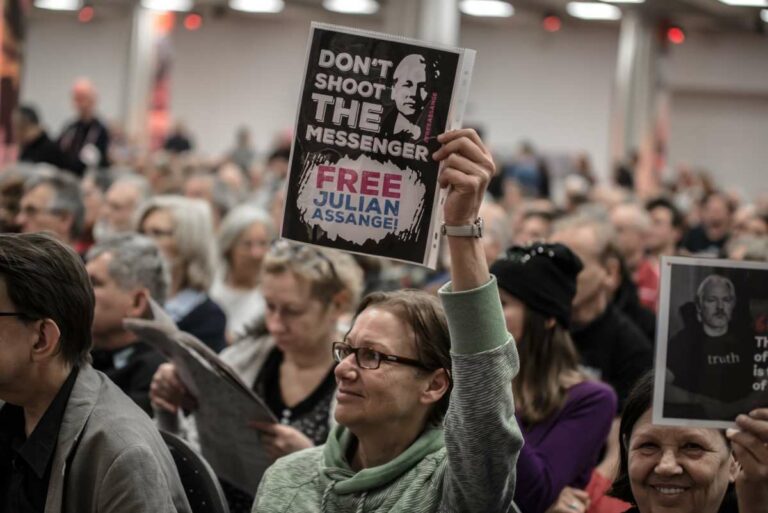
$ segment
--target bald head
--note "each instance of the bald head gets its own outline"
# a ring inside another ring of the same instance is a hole
[[[95,88],[90,80],[83,78],[76,81],[72,89],[72,95],[73,103],[78,114],[79,118],[86,120],[91,119],[94,114],[97,94]]]
[[[644,256],[646,242],[651,226],[651,218],[645,209],[639,205],[634,203],[619,204],[611,210],[610,219],[616,231],[616,243],[630,271],[637,269]]]

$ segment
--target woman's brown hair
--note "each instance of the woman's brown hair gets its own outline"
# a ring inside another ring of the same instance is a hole
[[[562,381],[562,376],[569,373],[581,373],[578,366],[579,359],[577,351],[568,331],[556,321],[549,326],[547,317],[525,306],[522,335],[517,345],[520,361],[520,371],[512,383],[517,413],[524,424],[535,424],[543,421],[563,407],[567,394],[567,387]]]

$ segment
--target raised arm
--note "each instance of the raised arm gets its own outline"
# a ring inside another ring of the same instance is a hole
[[[451,339],[453,391],[445,421],[445,442],[448,462],[443,487],[443,510],[450,511],[508,512],[513,508],[516,460],[522,446],[522,436],[515,420],[511,381],[519,367],[515,345],[507,332],[495,281],[490,276],[480,241],[476,238],[452,236],[448,240],[451,257],[451,282],[439,292],[447,315]],[[485,189],[494,171],[491,156],[473,130],[460,130],[442,135],[439,139],[443,146],[434,157],[445,162],[441,172],[440,185],[450,188],[444,207],[444,222],[450,226],[468,225],[475,222]]]
[[[443,210],[444,223],[449,226],[466,226],[475,223],[487,186],[495,171],[495,166],[491,155],[474,130],[462,129],[441,134],[438,139],[443,145],[434,155],[435,160],[441,160],[443,164],[439,179],[440,188],[449,187]],[[447,236],[451,260],[451,270],[452,290],[456,292],[476,288],[488,282],[490,275],[481,240],[474,237],[459,237]]]

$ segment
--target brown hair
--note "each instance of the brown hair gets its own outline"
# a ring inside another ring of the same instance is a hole
[[[90,352],[92,340],[91,329],[94,312],[94,297],[92,287],[81,258],[70,248],[45,233],[30,233],[26,234],[0,234],[0,275],[5,281],[8,296],[23,322],[50,318],[60,329],[59,352],[68,365],[81,365],[90,361]]]
[[[355,313],[355,318],[370,306],[389,311],[414,331],[414,344],[418,358],[429,370],[445,369],[449,376],[451,367],[450,340],[447,322],[443,308],[437,298],[425,292],[416,290],[400,290],[391,292],[374,292],[364,298]],[[451,382],[447,391],[432,409],[427,419],[427,425],[440,426],[448,408],[452,386]]]
[[[580,372],[578,366],[578,354],[568,331],[557,322],[551,327],[547,327],[547,317],[525,306],[523,334],[518,342],[518,349],[520,360],[520,372],[513,381],[513,391],[516,401],[516,410],[522,421],[528,424],[535,424],[541,422],[560,409],[565,403],[567,390],[560,378],[565,372]]]

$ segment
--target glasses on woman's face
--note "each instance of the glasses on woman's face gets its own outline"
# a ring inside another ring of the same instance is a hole
[[[169,238],[174,235],[174,230],[165,230],[151,227],[141,230],[141,233],[153,239],[158,239]]]
[[[415,367],[425,370],[429,370],[422,362],[413,359],[386,354],[367,347],[353,347],[346,343],[342,342],[333,342],[332,349],[334,360],[339,363],[351,354],[355,354],[355,360],[359,368],[374,370],[379,368],[382,361],[393,363],[398,363]]]

